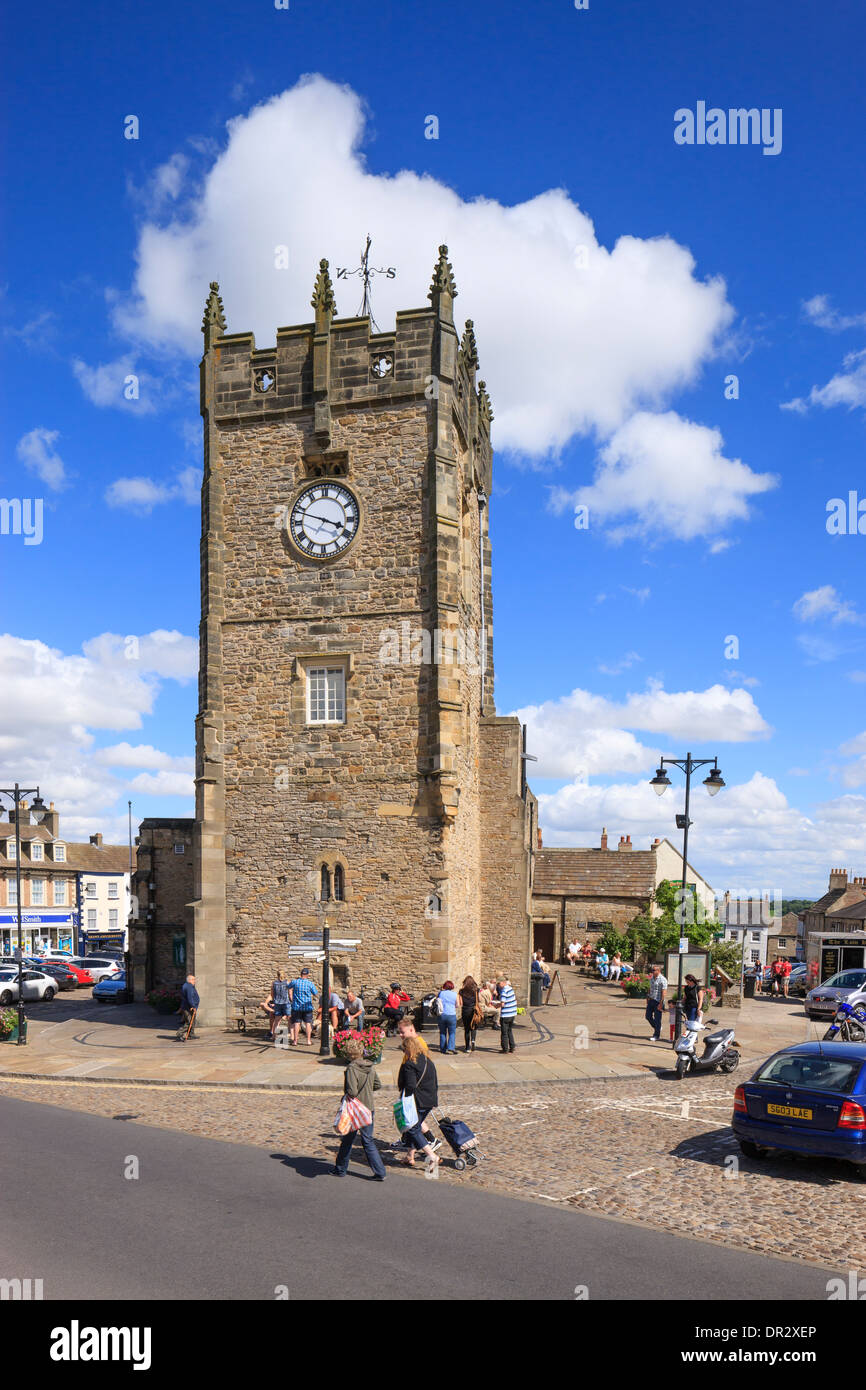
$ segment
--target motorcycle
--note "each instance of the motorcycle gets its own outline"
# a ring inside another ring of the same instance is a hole
[[[704,1038],[704,1050],[701,1056],[697,1055],[698,1037],[708,1026],[695,1020],[686,1022],[684,1031],[674,1045],[676,1060],[676,1079],[683,1079],[689,1072],[718,1071],[731,1073],[739,1066],[740,1054],[733,1045],[735,1030],[731,1028],[722,1028]],[[709,1023],[715,1024],[719,1020],[711,1019]]]
[[[866,1042],[866,1000],[853,1005],[847,1001],[840,1000],[830,1026],[824,1036],[824,1040],[836,1040],[858,1042]]]

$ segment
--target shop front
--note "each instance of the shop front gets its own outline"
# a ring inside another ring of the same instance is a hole
[[[75,913],[71,911],[53,911],[46,909],[41,911],[23,910],[22,915],[23,949],[25,954],[38,954],[50,948],[74,951]],[[18,920],[16,909],[0,910],[0,954],[11,955],[18,947]]]
[[[127,948],[126,931],[95,931],[82,932],[81,939],[84,954],[94,955],[104,951],[125,952]]]
[[[809,934],[807,946],[807,972],[809,989],[821,984],[832,976],[844,970],[866,968],[866,931],[822,932]]]

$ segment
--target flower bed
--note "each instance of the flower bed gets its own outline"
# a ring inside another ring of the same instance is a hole
[[[158,1014],[167,1015],[179,1012],[181,1002],[181,996],[178,989],[162,989],[154,990],[147,994],[146,1001]]]
[[[13,1034],[17,1036],[18,1017],[17,1010],[7,1007],[0,1010],[0,1040],[6,1040],[12,1037]]]
[[[384,1046],[384,1030],[377,1026],[371,1026],[361,1031],[355,1030],[340,1030],[333,1035],[333,1052],[336,1057],[345,1062],[349,1060],[345,1053],[345,1045],[350,1041],[360,1040],[364,1046],[364,1058],[370,1061],[377,1062],[381,1060]]]
[[[629,998],[644,998],[648,996],[650,983],[650,976],[641,974],[632,974],[619,981],[619,986]]]

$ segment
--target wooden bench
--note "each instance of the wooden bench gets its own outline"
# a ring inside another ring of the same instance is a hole
[[[247,1033],[253,1031],[266,1031],[270,1037],[271,1025],[270,1016],[263,1010],[259,998],[248,998],[234,1002],[234,1019],[237,1031],[241,1033]]]

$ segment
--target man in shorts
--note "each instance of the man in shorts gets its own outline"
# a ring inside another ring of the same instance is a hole
[[[300,975],[289,984],[289,998],[291,1006],[291,1044],[295,1046],[298,1040],[301,1024],[306,1026],[306,1044],[310,1046],[312,1039],[312,1029],[314,1009],[313,1002],[319,991],[309,976],[309,969],[305,967],[301,970]]]
[[[272,986],[273,1011],[271,1017],[271,1036],[275,1036],[277,1028],[281,1025],[281,1019],[286,1021],[284,1026],[288,1027],[291,1009],[289,999],[289,986],[282,971],[278,970]]]

